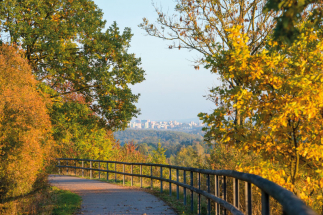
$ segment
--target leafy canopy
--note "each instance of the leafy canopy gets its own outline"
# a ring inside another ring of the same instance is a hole
[[[99,122],[100,118],[93,113],[85,104],[73,101],[62,101],[62,99],[59,101],[54,103],[50,112],[53,128],[53,136],[56,143],[56,150],[59,157],[77,158],[86,159],[94,159],[109,160],[111,156],[111,152],[114,142],[110,132],[100,126]]]
[[[211,114],[203,113],[199,115],[207,125],[205,139],[236,147],[244,154],[255,153],[261,155],[264,161],[239,169],[261,175],[272,180],[293,191],[314,207],[321,208],[323,181],[323,152],[322,141],[323,119],[322,110],[323,55],[322,30],[315,31],[304,24],[298,40],[290,46],[283,46],[281,50],[277,51],[278,43],[269,40],[266,45],[266,49],[255,55],[250,55],[250,50],[247,44],[248,37],[240,32],[241,27],[234,27],[227,30],[231,38],[232,50],[224,50],[208,59],[209,67],[224,79],[229,80],[239,77],[241,85],[233,87],[218,87],[211,89],[211,96],[218,106]],[[236,125],[234,109],[240,110],[240,118],[242,123]]]
[[[316,0],[304,0],[300,1],[294,0],[268,0],[265,7],[264,12],[267,13],[272,10],[280,13],[280,16],[276,17],[277,24],[274,30],[274,34],[275,40],[289,44],[295,40],[301,31],[297,25],[306,19],[310,20],[310,25],[311,25],[318,29],[322,27],[322,20],[323,14],[322,1]],[[309,14],[311,16],[306,16]]]
[[[102,19],[103,13],[91,0],[5,0],[0,2],[0,22],[1,40],[20,45],[25,51],[25,55],[37,79],[45,83],[57,92],[57,96],[62,96],[72,93],[76,93],[82,96],[88,105],[101,119],[101,123],[111,130],[123,129],[131,118],[140,112],[134,105],[139,96],[132,93],[129,84],[135,84],[144,80],[144,71],[140,68],[141,60],[128,52],[132,35],[130,29],[126,28],[121,34],[115,22],[105,30],[105,23]]]

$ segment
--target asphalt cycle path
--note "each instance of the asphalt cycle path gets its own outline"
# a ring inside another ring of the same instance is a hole
[[[95,180],[92,180],[69,176],[59,175],[49,175],[49,183],[61,189],[68,190],[82,196],[82,205],[79,214],[92,215],[116,215],[127,214],[142,215],[159,214],[176,215],[177,213],[165,203],[163,201],[156,197],[139,189],[134,189]]]

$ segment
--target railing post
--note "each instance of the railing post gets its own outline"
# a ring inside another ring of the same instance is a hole
[[[76,159],[75,161],[75,177],[76,175],[76,169],[77,171],[76,166],[77,168]]]
[[[141,174],[140,181],[140,187],[142,188],[143,187],[142,180],[142,165],[140,165],[140,176]]]
[[[90,161],[90,178],[91,180],[93,175],[92,174],[92,161]]]
[[[172,196],[172,188],[171,190],[172,186],[170,181],[169,186],[169,195]],[[171,168],[169,168],[169,180],[172,180]]]
[[[262,215],[270,215],[270,210],[269,199],[269,195],[265,192],[263,190],[261,191],[262,195],[261,197],[262,207]]]
[[[227,201],[227,188],[226,184],[227,184],[226,176],[223,176],[223,200],[226,201]],[[227,211],[225,207],[224,209],[224,215],[228,214],[227,213]]]
[[[124,176],[125,170],[125,164],[123,164],[123,186],[125,186],[125,174]]]
[[[179,182],[179,171],[180,170],[176,169],[176,174],[177,182]],[[179,185],[177,185],[177,200],[179,200]]]
[[[82,177],[84,177],[84,161],[82,161]]]
[[[207,200],[207,214],[210,215],[211,211],[211,202],[209,198]],[[207,192],[210,193],[210,176],[211,175],[207,174]]]
[[[106,162],[107,166],[107,175],[106,179],[108,182],[109,178],[109,162]]]
[[[215,196],[218,197],[219,197],[219,176],[217,175],[215,175]],[[215,203],[215,214],[218,215],[220,214],[220,205],[217,203]]]
[[[68,164],[68,159],[66,162],[66,172],[68,176],[68,166],[67,168]]]
[[[194,204],[193,199],[194,201],[193,192],[191,189],[191,212],[193,212],[194,208]],[[190,183],[193,188],[193,171],[190,171]]]
[[[153,180],[151,177],[151,187],[150,189],[152,190],[153,188]],[[151,168],[151,176],[152,178],[153,174],[153,170],[152,166],[150,166]]]
[[[162,194],[163,190],[163,182],[164,181],[160,180],[160,191]],[[162,165],[160,168],[160,178],[162,178]]]
[[[115,171],[115,175],[114,173],[115,178],[115,182],[117,182],[117,178],[116,169],[116,163],[114,163],[115,165],[114,164],[115,169],[114,167]]]
[[[100,162],[98,162],[98,169],[101,170],[100,167]],[[100,179],[101,171],[99,171],[99,181]]]
[[[133,186],[133,176],[131,175],[131,186]],[[131,174],[134,174],[133,173],[133,165],[131,163]]]
[[[246,210],[246,214],[248,215],[252,215],[252,190],[251,183],[247,182],[245,182],[245,198]]]
[[[184,204],[185,206],[187,202],[186,195],[186,189],[184,186]],[[183,175],[184,179],[183,177],[183,183],[186,184],[186,172],[184,169]]]
[[[197,209],[198,215],[202,214],[201,213],[201,194],[198,194],[198,205]],[[201,176],[199,171],[197,174],[198,188],[200,191],[201,187]]]
[[[239,204],[240,206],[239,201],[239,180],[237,178],[233,178],[233,197],[234,203],[233,201],[235,208],[236,206],[239,210]]]
[[[60,160],[58,160],[58,167],[59,165],[58,170],[60,176],[61,173]]]

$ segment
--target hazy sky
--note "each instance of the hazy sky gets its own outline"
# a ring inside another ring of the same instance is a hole
[[[122,31],[126,27],[130,27],[134,35],[131,44],[130,53],[135,53],[137,57],[142,57],[142,67],[146,72],[146,80],[143,82],[132,87],[134,93],[140,93],[141,95],[137,107],[141,109],[141,114],[137,119],[166,120],[178,120],[182,119],[195,118],[199,112],[211,112],[214,105],[202,96],[208,94],[208,89],[215,85],[218,81],[216,76],[205,69],[195,70],[191,61],[196,57],[200,56],[198,52],[183,50],[168,49],[169,41],[166,41],[146,35],[146,32],[138,27],[144,17],[153,22],[157,21],[157,16],[151,0],[93,0],[104,12],[104,19],[107,20],[107,26],[111,25],[115,20]],[[173,0],[155,0],[154,3],[162,6],[163,11],[173,14],[175,3]]]

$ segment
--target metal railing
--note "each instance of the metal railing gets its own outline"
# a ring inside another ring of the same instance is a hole
[[[305,203],[291,192],[272,182],[257,175],[250,174],[229,170],[211,170],[177,166],[146,163],[133,163],[84,159],[58,158],[59,175],[61,172],[61,168],[66,168],[67,172],[69,167],[75,170],[75,176],[77,168],[81,170],[84,178],[84,170],[90,171],[90,178],[93,178],[93,171],[97,171],[100,179],[102,171],[106,173],[106,179],[109,180],[109,173],[114,173],[114,180],[117,181],[117,174],[123,175],[123,185],[125,185],[125,176],[131,176],[131,187],[133,184],[133,177],[140,177],[140,185],[142,188],[142,178],[151,178],[151,187],[153,187],[153,180],[160,180],[160,192],[163,192],[163,182],[168,182],[170,195],[172,194],[171,184],[176,184],[177,199],[179,199],[179,187],[183,187],[184,204],[187,205],[187,195],[186,191],[190,189],[191,209],[193,213],[193,204],[194,192],[198,195],[197,199],[198,203],[197,208],[197,214],[201,214],[201,195],[207,199],[207,214],[211,214],[211,200],[216,203],[215,210],[216,215],[220,214],[220,205],[224,208],[223,213],[226,214],[228,210],[234,215],[240,215],[244,214],[240,210],[239,185],[241,180],[245,182],[245,210],[247,215],[252,215],[252,185],[261,189],[261,215],[270,215],[270,205],[269,196],[273,198],[283,207],[283,214],[292,215],[317,215],[312,209],[305,205]],[[227,177],[231,177],[233,181],[232,185],[233,189],[233,205],[227,201]],[[207,191],[201,190],[201,174],[206,176],[206,187]],[[211,176],[214,176],[214,196],[210,191]],[[150,166],[150,175],[143,174],[143,166]],[[163,177],[163,169],[169,169],[169,179]],[[159,177],[153,174],[153,167],[159,167]],[[133,173],[133,166],[139,166],[140,174]],[[183,171],[183,182],[179,182],[179,171]],[[172,179],[172,169],[176,171],[176,181]],[[193,173],[196,173],[197,187],[194,187],[194,180]],[[125,171],[125,166],[131,166],[130,174]],[[84,167],[84,162],[90,162],[90,168]],[[117,165],[122,165],[122,172],[117,171]],[[106,163],[106,169],[101,169],[101,163]],[[114,170],[109,168],[109,164],[114,164]],[[82,166],[78,167],[76,162],[82,162]],[[68,164],[69,161],[74,161],[74,166]],[[186,182],[189,173],[190,185]],[[61,165],[61,161],[66,161],[66,165]],[[97,168],[93,168],[93,163],[97,163]],[[222,195],[220,196],[220,191]]]

